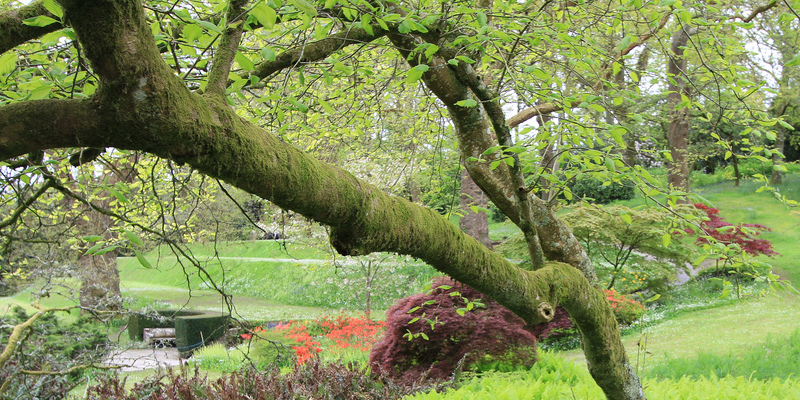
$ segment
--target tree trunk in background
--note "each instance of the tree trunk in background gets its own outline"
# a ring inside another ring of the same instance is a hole
[[[120,288],[120,280],[117,262],[118,251],[114,250],[98,255],[81,255],[78,260],[79,270],[79,275],[81,279],[80,302],[82,308],[101,311],[117,311],[122,309],[122,298]],[[118,224],[112,217],[87,208],[86,213],[90,220],[80,222],[77,226],[83,236],[94,235],[102,236],[104,240],[111,241],[116,239],[118,233],[112,229]],[[131,174],[125,172],[125,168],[109,168],[104,165],[104,172],[107,177],[107,184],[112,185],[118,182],[130,182]],[[103,194],[105,198],[96,202],[101,207],[105,209],[111,209],[113,196],[106,190]],[[88,246],[94,244],[89,242]]]
[[[460,228],[467,234],[477,240],[489,249],[494,248],[489,237],[488,224],[488,214],[482,211],[474,212],[470,207],[475,206],[484,209],[488,209],[488,197],[473,180],[465,169],[461,171],[461,194],[459,200],[460,208],[463,214],[459,222]]]
[[[690,90],[686,80],[687,61],[684,55],[684,49],[688,42],[689,35],[684,29],[680,29],[674,34],[671,48],[672,56],[668,61],[668,107],[669,111],[668,146],[672,159],[668,169],[668,184],[675,190],[689,192],[689,163],[688,156],[689,110],[688,106],[678,107],[684,97],[690,97]]]
[[[540,165],[543,174],[551,174],[555,172],[557,168],[556,163],[557,159],[555,150],[557,145],[557,141],[552,141],[539,152],[541,160]],[[543,201],[550,201],[553,195],[550,181],[544,178],[540,178],[538,184],[541,189],[538,195]],[[545,124],[553,118],[550,114],[537,117],[537,121],[541,129],[544,129]]]
[[[786,134],[786,129],[778,124],[777,128],[775,144],[776,150],[783,154],[785,150]],[[770,184],[775,185],[781,185],[783,182],[783,172],[773,168],[770,178]],[[783,163],[783,158],[778,155],[777,153],[773,153],[772,157],[773,165],[776,166]]]

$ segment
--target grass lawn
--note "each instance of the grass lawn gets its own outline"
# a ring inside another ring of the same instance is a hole
[[[131,281],[126,280],[120,285],[124,297],[135,296],[137,308],[148,305],[152,305],[156,308],[178,308],[185,307],[196,310],[207,310],[227,312],[228,308],[223,302],[222,296],[218,292],[210,290],[194,290],[190,292],[184,288]],[[338,309],[334,309],[315,307],[293,306],[251,297],[233,295],[232,315],[238,318],[261,321],[275,321],[293,319],[314,319],[322,315],[332,315],[340,313]],[[379,312],[375,317],[384,317]]]
[[[637,365],[637,356],[640,361],[638,366],[646,372],[648,367],[668,359],[693,357],[700,353],[739,354],[773,336],[781,337],[789,335],[800,327],[800,296],[787,294],[781,298],[774,295],[744,300],[728,305],[681,315],[654,326],[645,329],[643,333],[627,335],[622,339],[633,365]],[[585,364],[583,352],[579,349],[561,353],[569,359]]]

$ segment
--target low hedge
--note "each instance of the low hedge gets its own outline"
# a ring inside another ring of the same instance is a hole
[[[188,358],[194,349],[223,336],[227,329],[230,315],[214,311],[204,311],[167,309],[165,310],[156,310],[154,314],[147,314],[140,312],[131,313],[128,324],[129,336],[131,340],[143,341],[143,328],[174,328],[177,346],[181,357]]]

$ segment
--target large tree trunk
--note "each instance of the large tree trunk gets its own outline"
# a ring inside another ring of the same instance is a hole
[[[684,49],[688,42],[689,35],[682,27],[674,34],[671,49],[672,55],[669,60],[667,72],[668,78],[668,107],[669,111],[668,146],[672,158],[668,170],[668,183],[675,190],[689,192],[689,169],[688,146],[689,122],[689,106],[679,106],[683,97],[690,97],[690,92],[686,75],[687,62],[684,53]]]
[[[342,255],[358,255],[381,251],[412,255],[498,301],[531,324],[551,320],[556,305],[564,305],[580,330],[590,372],[609,399],[645,399],[640,382],[626,356],[614,315],[602,292],[591,285],[597,280],[585,252],[566,226],[551,212],[546,203],[529,193],[503,165],[492,172],[484,163],[466,162],[470,175],[515,223],[535,223],[534,235],[549,259],[571,263],[548,262],[535,271],[518,268],[467,235],[443,217],[433,211],[385,193],[342,170],[320,162],[237,115],[226,103],[225,88],[242,29],[233,13],[216,50],[204,95],[192,94],[161,58],[139,2],[134,0],[73,0],[60,2],[101,85],[91,99],[31,101],[0,107],[0,159],[15,157],[37,150],[58,147],[111,147],[144,151],[193,166],[198,170],[331,227],[330,238],[333,247]],[[473,96],[449,71],[444,58],[434,58],[423,80],[447,106],[459,136],[462,154],[480,156],[489,141],[486,114],[492,110],[481,107],[462,107],[455,104]],[[391,41],[403,52],[416,48],[409,35],[394,34]],[[229,7],[234,11],[243,4],[234,1]]]

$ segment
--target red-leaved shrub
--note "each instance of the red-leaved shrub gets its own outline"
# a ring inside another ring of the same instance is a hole
[[[531,367],[536,360],[536,340],[533,334],[525,329],[525,322],[495,301],[486,298],[476,290],[447,278],[437,278],[432,283],[433,290],[428,294],[417,294],[400,300],[387,311],[385,336],[374,345],[370,354],[370,365],[373,371],[410,383],[422,381],[446,380],[452,376],[459,365],[466,369],[481,369],[488,367],[502,370],[517,367]],[[465,299],[482,299],[483,306],[464,312]],[[410,339],[411,334],[421,334]],[[416,318],[420,319],[409,325]]]
[[[766,231],[771,231],[771,229],[761,224],[745,224],[733,225],[719,216],[720,209],[707,206],[701,203],[695,203],[695,207],[707,213],[708,220],[701,223],[701,227],[705,234],[724,244],[738,244],[742,250],[751,255],[758,255],[763,254],[769,256],[774,256],[779,254],[773,250],[771,241],[764,239],[758,239],[757,236]],[[699,237],[696,242],[699,245],[708,243],[707,238]],[[688,233],[693,233],[690,229]]]

